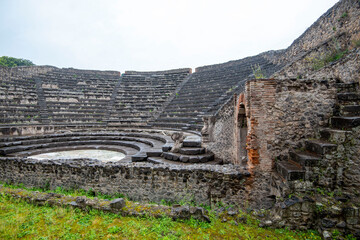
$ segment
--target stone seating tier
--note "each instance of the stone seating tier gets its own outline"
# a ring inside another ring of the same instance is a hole
[[[175,72],[163,74],[155,73],[143,73],[139,72],[133,73],[126,73],[122,75],[121,82],[114,97],[114,101],[112,107],[109,111],[109,117],[108,122],[129,125],[127,124],[146,125],[148,124],[146,122],[142,123],[140,122],[150,120],[157,112],[162,110],[163,105],[174,92],[177,87],[188,75],[189,71],[183,72]]]
[[[152,162],[151,157],[158,158],[156,163],[189,164],[212,161],[214,156],[212,153],[206,152],[206,149],[201,147],[201,138],[197,136],[188,133],[178,153],[172,153],[168,152],[174,144],[170,136],[172,133],[171,131],[164,135],[164,131],[152,130],[141,130],[129,129],[122,132],[117,131],[99,132],[78,132],[38,135],[26,136],[0,137],[0,156],[11,157],[24,157],[42,153],[78,149],[102,149],[113,150],[125,153],[127,156],[122,161],[128,162],[131,161],[145,161]],[[169,158],[170,155],[178,156],[180,158],[173,157]]]
[[[199,71],[193,73],[186,83],[176,94],[176,95],[157,118],[151,122],[151,125],[161,127],[170,126],[200,130],[202,122],[201,115],[207,113],[214,112],[236,92],[240,92],[244,82],[251,77],[253,67],[260,66],[264,73],[269,76],[281,67],[271,63],[260,55],[229,63],[221,64],[199,68]],[[198,115],[193,114],[198,112]]]

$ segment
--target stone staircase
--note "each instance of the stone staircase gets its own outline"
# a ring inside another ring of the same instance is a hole
[[[360,98],[359,83],[354,82],[352,83],[337,83],[337,103],[334,109],[334,116],[330,119],[330,123],[329,127],[319,131],[319,139],[309,139],[305,140],[304,148],[289,151],[289,161],[278,161],[275,165],[277,172],[290,187],[294,181],[298,180],[309,183],[306,190],[311,190],[315,186],[323,187],[332,191],[335,185],[335,183],[341,179],[336,170],[342,167],[335,159],[340,156],[339,151],[343,151],[342,146],[347,140],[347,136],[352,133],[351,129],[360,126]]]
[[[108,124],[110,126],[133,127],[152,127],[147,123],[150,121],[163,110],[165,104],[177,88],[187,77],[190,73],[190,69],[180,69],[176,70],[159,72],[127,72],[122,75],[121,83],[117,90],[113,105],[109,113]]]
[[[147,161],[156,164],[172,163],[181,164],[185,164],[204,163],[212,162],[213,165],[217,163],[213,162],[214,158],[214,154],[206,150],[202,145],[201,138],[197,136],[187,136],[184,140],[177,153],[169,151],[173,148],[174,143],[167,143],[163,145],[161,151],[149,151],[140,153],[136,155],[132,156],[132,162],[140,162]]]
[[[114,88],[109,102],[107,108],[107,110],[105,118],[108,122],[109,117],[110,119],[111,110],[113,109],[115,101],[116,101],[116,99],[119,87],[120,87],[122,81],[122,77],[121,75],[119,80],[116,84]]]
[[[47,108],[45,99],[44,92],[42,88],[42,83],[41,79],[37,78],[35,80],[37,93],[38,95],[38,100],[39,112],[41,123],[46,124],[50,124],[49,115]]]

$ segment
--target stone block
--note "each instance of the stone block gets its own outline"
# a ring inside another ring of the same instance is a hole
[[[127,205],[126,204],[126,203],[124,199],[122,198],[118,198],[113,200],[110,202],[110,207],[111,209],[120,210]]]

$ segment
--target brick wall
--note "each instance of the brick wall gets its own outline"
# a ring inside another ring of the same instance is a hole
[[[275,139],[275,119],[273,116],[273,109],[276,99],[275,93],[276,91],[276,80],[266,80],[262,79],[260,80],[252,80],[247,82],[246,87],[246,105],[248,128],[247,146],[249,161],[250,165],[258,165],[262,171],[270,171],[273,163],[271,153],[270,145]]]

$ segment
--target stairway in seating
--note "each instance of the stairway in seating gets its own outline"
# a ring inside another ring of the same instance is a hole
[[[106,121],[109,121],[110,115],[117,97],[118,90],[121,84],[122,80],[122,75],[120,75],[120,77],[116,84],[114,88],[109,102],[107,106],[105,118]]]
[[[45,124],[49,124],[50,122],[49,115],[46,104],[44,93],[42,86],[42,82],[40,78],[36,78],[35,80],[37,93],[38,94],[38,98],[39,112],[41,123]]]
[[[305,148],[300,150],[291,150],[289,154],[289,161],[284,161],[276,162],[276,171],[287,181],[301,180],[310,181],[316,184],[319,179],[319,172],[313,169],[316,167],[323,168],[329,163],[324,155],[334,154],[339,146],[335,143],[343,143],[346,139],[346,134],[350,132],[352,128],[360,126],[360,98],[359,83],[354,82],[352,83],[337,83],[338,92],[337,93],[337,104],[334,111],[334,115],[330,120],[330,128],[320,129],[320,139],[311,140],[309,139],[305,141]]]

